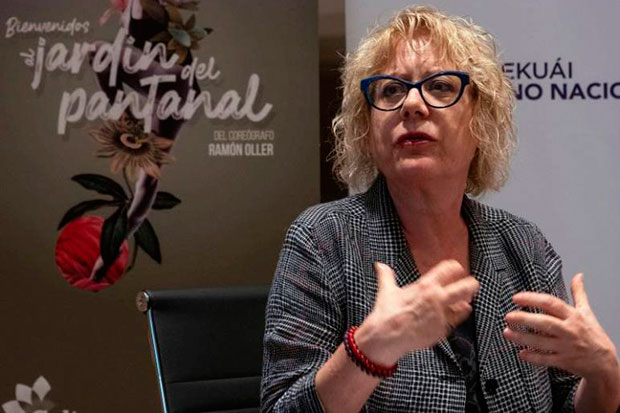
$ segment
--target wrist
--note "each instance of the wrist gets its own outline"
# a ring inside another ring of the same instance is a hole
[[[616,394],[620,395],[620,363],[616,357],[603,367],[594,373],[583,377],[584,381],[596,388],[602,389],[605,393]]]
[[[605,371],[597,375],[583,376],[575,397],[575,412],[605,411],[614,412],[620,407],[620,371],[610,372]]]
[[[398,364],[396,363],[392,365],[383,365],[372,360],[360,349],[354,337],[354,335],[358,328],[357,326],[351,326],[345,333],[343,338],[345,351],[351,360],[364,372],[374,377],[383,378],[391,377],[397,371]]]
[[[381,332],[379,326],[375,324],[371,317],[368,317],[354,333],[354,338],[360,350],[370,359],[378,364],[387,365],[392,365],[396,364],[402,355],[396,350],[385,332]]]

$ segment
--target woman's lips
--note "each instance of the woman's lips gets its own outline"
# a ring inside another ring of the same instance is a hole
[[[419,145],[428,143],[436,141],[435,138],[423,132],[409,132],[411,133],[406,133],[399,136],[396,142],[396,145],[404,146],[408,146]]]

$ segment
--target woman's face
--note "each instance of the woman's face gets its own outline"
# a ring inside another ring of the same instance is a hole
[[[468,85],[460,100],[453,106],[441,109],[426,106],[417,89],[412,89],[400,109],[388,112],[371,109],[370,124],[370,150],[377,169],[390,181],[403,181],[407,183],[424,182],[444,182],[448,179],[456,183],[462,183],[464,190],[470,164],[476,149],[476,143],[470,135],[469,124],[472,117],[473,108]],[[431,45],[425,48],[419,47],[427,40],[424,38],[414,39],[414,49],[401,42],[397,47],[394,60],[381,74],[393,75],[410,81],[417,82],[435,72],[458,69],[452,65],[439,61]]]

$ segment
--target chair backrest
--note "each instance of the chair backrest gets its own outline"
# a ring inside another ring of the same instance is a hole
[[[147,315],[154,360],[157,372],[164,413],[228,412],[241,413],[259,412],[260,402],[260,386],[263,350],[264,316],[269,286],[255,287],[237,287],[214,289],[143,291],[137,297],[138,309]]]

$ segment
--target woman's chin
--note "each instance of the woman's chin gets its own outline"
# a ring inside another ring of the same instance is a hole
[[[426,156],[424,157],[407,158],[399,159],[394,166],[394,172],[398,175],[408,176],[415,175],[431,175],[441,171],[442,169],[437,160],[431,157]]]
[[[465,181],[467,178],[468,169],[456,168],[452,165],[447,165],[436,160],[438,159],[428,158],[407,159],[403,159],[396,162],[388,168],[380,169],[388,181],[417,185],[426,183],[432,181],[437,183],[442,182],[449,182],[453,181],[458,182]]]

